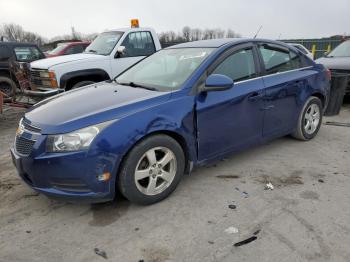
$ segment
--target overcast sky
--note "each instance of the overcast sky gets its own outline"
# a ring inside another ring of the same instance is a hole
[[[129,26],[130,18],[139,18],[141,26],[153,27],[157,32],[171,30],[180,31],[183,26],[187,25],[191,27],[232,29],[245,37],[250,37],[254,35],[260,25],[264,26],[258,36],[275,39],[282,38],[314,38],[346,33],[350,35],[350,0],[292,0],[288,1],[282,0],[148,0],[58,0],[54,1],[42,0],[0,0],[0,23],[16,23],[22,25],[25,30],[35,32],[47,38],[70,33],[73,25],[76,31],[84,33],[102,32],[103,30]]]

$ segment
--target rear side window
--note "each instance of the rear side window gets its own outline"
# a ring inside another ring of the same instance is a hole
[[[251,48],[247,49],[241,50],[227,57],[222,63],[217,66],[213,72],[213,74],[220,74],[225,75],[229,77],[235,81],[239,81],[246,80],[251,78],[256,77],[256,73],[253,52]]]
[[[287,49],[280,48],[268,45],[263,45],[259,47],[259,49],[265,66],[266,74],[272,74],[297,69],[303,67],[303,64],[299,55]]]
[[[147,56],[152,54],[155,52],[155,48],[152,36],[151,36],[150,32],[144,31],[146,32],[133,32],[128,34],[121,45],[126,47],[125,52],[124,58],[125,57]]]
[[[69,47],[65,52],[66,55],[71,54],[76,54],[81,53],[83,52],[85,48],[81,45],[76,45]]]
[[[4,61],[8,60],[11,56],[11,54],[10,49],[5,46],[0,46],[0,61]]]
[[[18,61],[23,61],[25,62],[37,60],[43,58],[42,54],[41,53],[37,48],[32,46],[27,46],[29,47],[15,47],[14,50],[17,60]]]

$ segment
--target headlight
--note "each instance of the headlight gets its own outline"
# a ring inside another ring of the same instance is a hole
[[[56,135],[49,135],[47,140],[46,149],[47,152],[67,152],[83,150],[88,149],[90,145],[96,136],[106,127],[110,124],[116,120],[106,122],[91,126],[75,131],[69,133]]]

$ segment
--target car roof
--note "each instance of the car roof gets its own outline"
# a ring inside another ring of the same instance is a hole
[[[166,48],[166,49],[179,48],[218,48],[225,45],[229,45],[242,43],[255,42],[261,42],[275,44],[273,43],[278,44],[284,46],[289,46],[283,42],[265,39],[241,38],[221,38],[223,39],[218,39],[202,40],[190,42],[183,43]]]
[[[153,29],[145,27],[126,27],[124,28],[120,28],[109,30],[104,31],[104,33],[109,32],[121,32],[138,31],[153,31]]]
[[[0,45],[3,45],[12,46],[10,47],[15,46],[37,46],[36,44],[32,43],[15,42],[1,42],[0,40]]]

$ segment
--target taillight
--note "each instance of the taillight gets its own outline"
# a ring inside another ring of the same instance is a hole
[[[331,80],[331,71],[328,69],[326,69],[326,74],[328,79]]]

